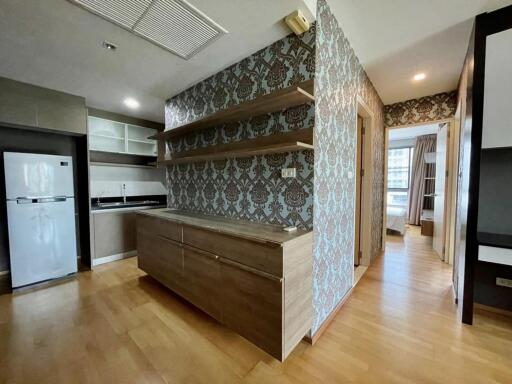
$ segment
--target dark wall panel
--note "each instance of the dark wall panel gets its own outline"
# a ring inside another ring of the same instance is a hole
[[[89,257],[88,202],[87,157],[87,142],[86,136],[72,136],[12,128],[0,127],[0,271],[9,270],[9,257],[7,220],[3,152],[20,152],[72,156],[75,188],[75,192],[78,254],[82,256],[86,265]]]

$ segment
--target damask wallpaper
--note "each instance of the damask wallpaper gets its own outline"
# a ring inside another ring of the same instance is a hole
[[[444,119],[453,117],[455,113],[457,102],[457,91],[452,91],[424,97],[417,99],[413,99],[385,106],[385,121],[386,127],[400,126],[437,121]]]
[[[355,210],[355,173],[357,101],[358,96],[367,104],[373,113],[374,123],[372,133],[373,170],[372,191],[372,255],[378,254],[382,245],[383,185],[383,160],[384,142],[383,105],[378,95],[363,69],[343,32],[325,0],[318,0],[317,16],[316,70],[315,79],[316,110],[315,114],[314,213],[314,275],[313,282],[314,320],[312,330],[313,335],[351,288],[353,284],[353,270]]]
[[[306,229],[313,229],[313,180],[314,162],[313,151],[305,151],[169,166],[167,170],[169,192],[168,199],[169,207],[267,223],[294,225]],[[300,37],[291,35],[201,82],[172,98],[166,104],[166,129],[170,129],[256,97],[313,78],[315,69],[315,43],[316,29],[314,25],[311,30]],[[261,116],[232,124],[213,127],[168,141],[168,151],[173,153],[181,151],[281,132],[313,127],[315,118],[315,108],[313,104],[308,104]],[[297,178],[281,179],[281,168],[297,167]]]

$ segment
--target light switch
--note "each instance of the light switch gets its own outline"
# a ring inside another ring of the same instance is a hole
[[[283,168],[281,174],[283,178],[292,178],[296,177],[296,168]]]

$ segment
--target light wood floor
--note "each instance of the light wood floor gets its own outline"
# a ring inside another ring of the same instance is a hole
[[[281,364],[238,336],[180,300],[138,270],[134,259],[104,265],[91,272],[81,273],[78,278],[52,287],[22,294],[0,296],[0,383],[297,383],[512,383],[512,319],[478,313],[473,327],[461,325],[458,321],[450,287],[451,269],[436,258],[425,239],[412,230],[404,243],[400,237],[390,237],[385,254],[369,268],[328,330],[314,347],[302,342],[287,361]]]

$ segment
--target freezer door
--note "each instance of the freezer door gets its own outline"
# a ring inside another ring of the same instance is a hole
[[[50,279],[61,277],[77,271],[77,258],[74,209],[74,198],[58,199],[58,201],[33,203],[29,200],[7,201],[10,258],[12,283],[13,288],[19,287]]]
[[[5,152],[4,159],[6,190],[6,194],[7,200],[15,199],[21,197],[43,197],[64,196],[73,197],[74,195],[72,158],[68,156],[62,156]]]

